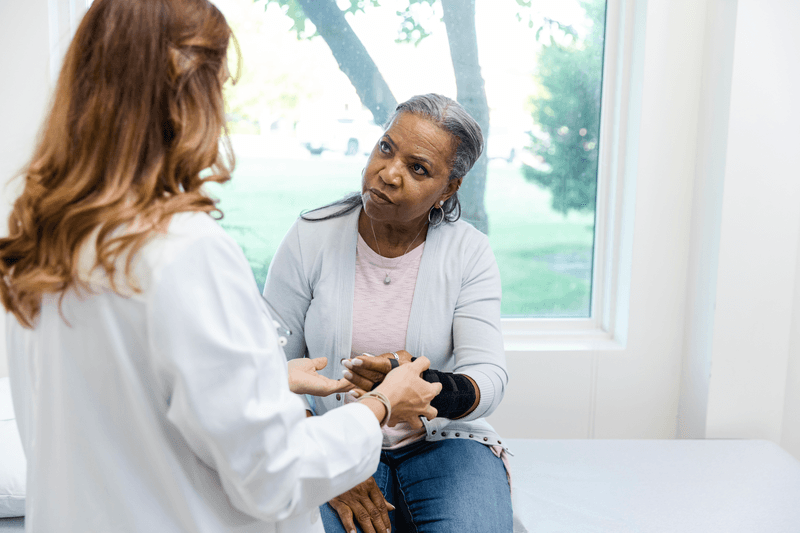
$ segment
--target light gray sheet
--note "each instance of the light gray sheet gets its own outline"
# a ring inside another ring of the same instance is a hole
[[[527,440],[507,439],[505,443],[515,455],[510,457],[515,514],[530,532],[609,533],[796,533],[800,532],[800,462],[772,442],[752,440]]]
[[[515,515],[530,533],[800,533],[800,463],[772,442],[752,440],[537,440],[507,439],[506,443],[514,456],[510,457]],[[21,533],[24,529],[24,518],[0,519],[0,533]]]

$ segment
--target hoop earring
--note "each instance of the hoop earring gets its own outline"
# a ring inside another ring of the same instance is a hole
[[[445,218],[445,214],[441,205],[439,206],[435,206],[431,208],[428,215],[428,219],[430,226],[435,227],[439,225],[443,222]],[[435,223],[432,218],[433,214],[438,211],[438,219]]]

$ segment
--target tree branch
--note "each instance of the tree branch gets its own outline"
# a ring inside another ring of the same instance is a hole
[[[354,87],[361,101],[372,113],[376,123],[382,126],[398,104],[396,100],[379,70],[364,46],[345,18],[344,14],[337,6],[335,0],[297,0],[307,17],[316,27],[317,31],[327,44],[332,52],[341,71],[346,74]]]
[[[442,0],[443,17],[446,28],[457,85],[457,99],[479,124],[483,132],[484,140],[488,139],[489,131],[489,111],[484,82],[478,59],[478,48],[475,24],[475,0]],[[484,152],[464,181],[459,192],[463,211],[463,218],[485,233],[488,233],[488,218],[484,206],[484,198],[487,170],[487,156]]]

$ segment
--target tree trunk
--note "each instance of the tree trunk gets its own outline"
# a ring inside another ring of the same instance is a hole
[[[361,101],[372,113],[376,123],[382,126],[394,110],[397,102],[383,77],[366,49],[354,32],[334,0],[297,0],[307,17],[316,27],[317,31],[327,44],[332,52],[341,71],[346,74],[354,87]]]
[[[457,84],[457,100],[473,117],[478,123],[483,131],[484,139],[488,139],[489,131],[489,110],[484,83],[478,59],[478,48],[475,24],[475,0],[442,0],[443,17],[447,32],[452,62]],[[464,180],[459,192],[463,218],[484,233],[488,233],[488,219],[484,204],[484,195],[486,183],[488,157],[484,153]]]

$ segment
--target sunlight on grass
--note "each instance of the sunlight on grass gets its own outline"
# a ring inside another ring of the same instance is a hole
[[[593,233],[593,214],[571,214],[567,218],[550,208],[550,193],[524,180],[519,167],[492,160],[489,167],[485,200],[490,222],[489,236],[501,273],[503,288],[503,315],[588,317],[591,289],[591,268]],[[222,225],[243,248],[259,286],[263,286],[269,264],[283,236],[302,211],[329,203],[360,187],[360,172],[366,162],[366,157],[313,157],[300,153],[292,154],[293,158],[278,158],[265,146],[263,152],[257,149],[239,150],[234,143],[238,164],[230,184],[209,187],[210,193],[220,199],[220,207],[225,215]]]

